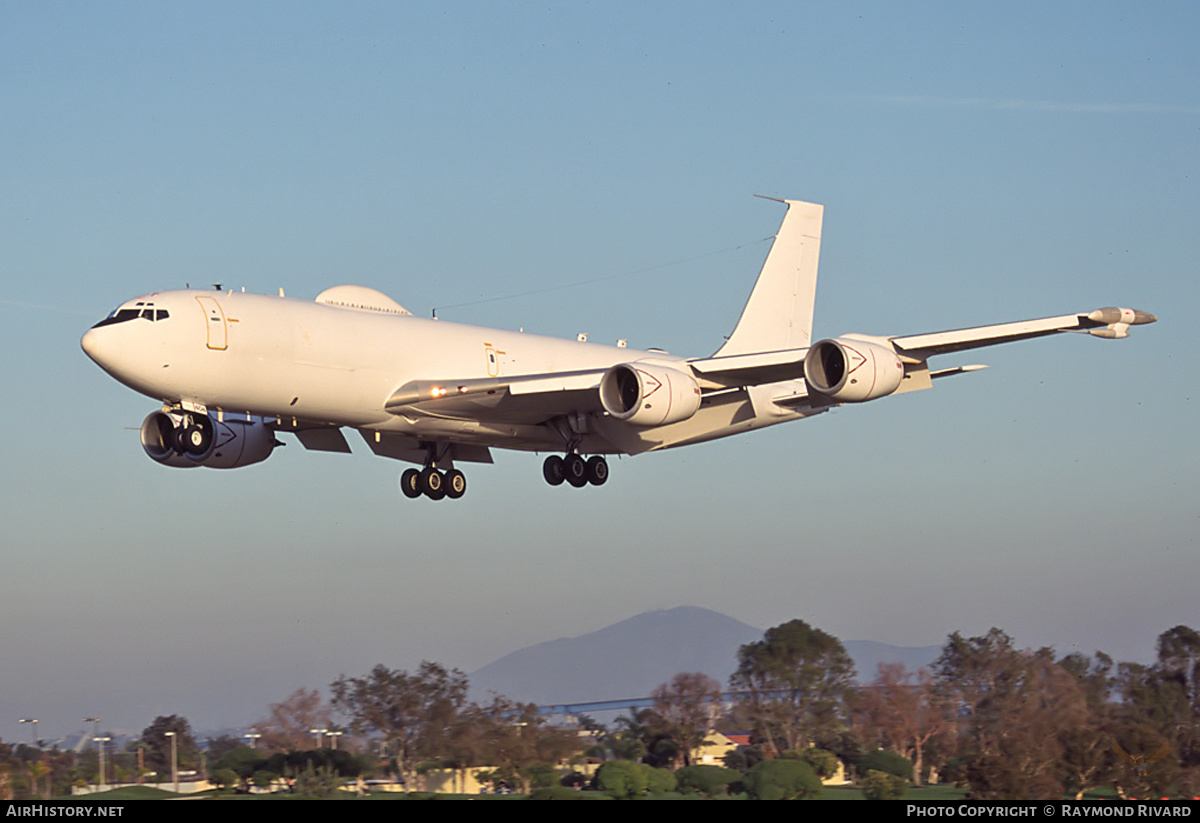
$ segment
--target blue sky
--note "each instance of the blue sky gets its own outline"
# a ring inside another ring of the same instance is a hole
[[[1001,626],[1021,644],[1150,660],[1156,635],[1180,623],[1198,626],[1197,349],[1189,324],[1200,312],[1200,61],[1196,4],[722,3],[0,3],[0,411],[0,504],[5,542],[0,579],[0,739],[27,737],[16,718],[37,715],[47,738],[79,729],[88,714],[136,732],[161,713],[183,713],[199,727],[252,722],[296,687],[429,658],[470,671],[522,645],[593,630],[647,609],[702,605],[764,628],[798,616],[840,637],[923,646]],[[122,300],[151,290],[213,283],[309,298],[337,282],[375,286],[416,313],[465,322],[707,355],[732,328],[783,213],[756,193],[826,204],[815,333],[907,334],[1127,304],[1161,317],[1123,342],[1072,336],[1006,346],[943,362],[988,363],[992,368],[907,395],[700,447],[613,462],[609,485],[577,493],[544,486],[538,457],[510,453],[470,472],[470,493],[458,503],[404,500],[396,490],[401,465],[370,457],[306,453],[294,442],[261,465],[230,472],[166,470],[144,457],[133,429],[155,405],[109,379],[79,351],[80,334]]]

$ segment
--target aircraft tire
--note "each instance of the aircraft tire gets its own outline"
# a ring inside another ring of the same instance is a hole
[[[177,426],[171,432],[169,437],[171,445],[178,454],[185,454],[188,448],[187,431],[185,427]]]
[[[579,488],[587,484],[587,467],[586,463],[582,457],[576,454],[571,454],[564,458],[564,470],[567,482],[575,488]]]
[[[400,483],[401,490],[406,497],[410,499],[414,499],[422,495],[422,490],[420,484],[420,470],[410,468],[404,471],[401,476]]]
[[[547,483],[553,486],[561,485],[565,478],[565,470],[563,458],[557,455],[551,455],[544,460],[543,469],[543,475]]]
[[[446,493],[444,476],[436,468],[430,467],[422,471],[420,477],[420,484],[422,492],[428,497],[433,500],[439,500],[443,498]]]
[[[607,481],[609,473],[609,468],[606,460],[603,456],[595,455],[588,459],[586,463],[586,475],[587,481],[593,485],[598,486],[602,485]]]
[[[446,496],[451,499],[459,499],[465,494],[466,488],[466,479],[464,473],[456,469],[451,469],[446,472],[444,486]]]

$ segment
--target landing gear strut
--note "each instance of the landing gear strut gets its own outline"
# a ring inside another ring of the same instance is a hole
[[[575,488],[579,488],[589,484],[598,486],[604,484],[608,478],[608,461],[602,456],[596,455],[586,460],[581,456],[572,452],[564,456],[552,455],[546,458],[543,465],[543,476],[547,483],[555,486],[560,485],[565,481]]]

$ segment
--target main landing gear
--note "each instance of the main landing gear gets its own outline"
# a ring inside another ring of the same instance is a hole
[[[564,456],[552,455],[546,459],[543,465],[543,474],[547,483],[557,486],[565,481],[574,487],[579,488],[589,483],[597,486],[602,485],[607,481],[609,472],[607,461],[603,456],[596,455],[586,460],[578,454],[570,453]]]
[[[466,490],[466,479],[464,473],[454,468],[443,472],[431,466],[421,469],[408,469],[402,473],[400,482],[401,490],[407,498],[416,498],[423,495],[433,500],[439,500],[443,498],[457,499],[462,497]]]

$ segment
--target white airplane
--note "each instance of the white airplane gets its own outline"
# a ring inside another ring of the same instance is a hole
[[[1120,308],[927,334],[885,337],[852,334],[810,342],[823,210],[818,204],[781,200],[788,210],[734,331],[715,354],[701,359],[589,343],[417,318],[383,293],[349,284],[328,289],[311,302],[220,289],[155,292],[126,302],[84,334],[81,344],[88,356],[123,384],[163,403],[140,426],[144,452],[162,465],[234,468],[261,462],[277,447],[276,432],[292,431],[307,450],[350,452],[342,427],[356,428],[374,454],[423,465],[403,472],[400,485],[408,497],[459,498],[466,490],[466,479],[455,463],[491,463],[491,447],[556,453],[544,460],[543,475],[550,484],[601,485],[608,479],[607,454],[635,454],[702,442],[822,413],[834,407],[931,387],[932,380],[985,367],[968,365],[931,372],[927,360],[936,355],[1063,332],[1081,332],[1104,338],[1124,338],[1130,326],[1156,322],[1149,313]]]

